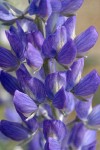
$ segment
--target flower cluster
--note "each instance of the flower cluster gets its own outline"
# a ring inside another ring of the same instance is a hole
[[[98,34],[95,27],[91,26],[76,37],[75,31],[76,21],[76,12],[81,6],[84,0],[29,0],[29,5],[25,11],[21,11],[4,1],[0,5],[0,20],[6,25],[10,25],[10,29],[5,32],[11,48],[10,50],[0,46],[0,65],[1,69],[0,74],[0,81],[4,89],[12,95],[13,99],[12,104],[15,108],[6,108],[6,116],[7,120],[0,120],[0,131],[9,138],[16,141],[30,141],[28,144],[28,150],[96,150],[96,136],[97,132],[100,128],[100,104],[92,108],[92,101],[95,93],[100,85],[100,77],[95,69],[93,70],[85,76],[83,78],[82,75],[86,54],[95,44],[98,38]],[[69,121],[69,118],[72,114],[73,111],[77,114],[73,120]],[[13,75],[10,73],[13,72]]]

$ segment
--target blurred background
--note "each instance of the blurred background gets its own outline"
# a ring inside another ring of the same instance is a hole
[[[88,28],[88,27],[92,25],[95,26],[99,34],[100,35],[100,4],[100,0],[84,0],[84,4],[83,5],[77,13],[77,20],[76,31],[76,35],[77,35]],[[91,71],[91,70],[95,68],[99,73],[100,75],[100,36],[96,44],[87,54],[88,58],[86,58],[85,62],[85,66],[83,74],[84,75]],[[27,0],[8,0],[11,4],[20,9],[24,9],[23,10],[27,7],[28,4]],[[0,46],[2,45],[6,47],[9,47],[9,45],[7,41],[4,33],[5,27],[0,24]],[[0,140],[0,150],[21,150],[20,147],[13,148],[13,142],[9,144],[9,142],[7,142],[4,144],[3,145],[2,140]],[[99,89],[95,96],[93,101],[93,105],[100,103],[100,89]],[[0,92],[0,100],[2,97],[5,101],[6,100],[5,96],[6,97],[10,99],[11,98],[10,96],[7,92],[4,91]],[[4,116],[3,117],[4,110],[1,106],[0,109],[0,118],[1,120]],[[100,150],[100,142],[99,144],[100,138],[100,132],[98,135],[98,139],[97,150]]]

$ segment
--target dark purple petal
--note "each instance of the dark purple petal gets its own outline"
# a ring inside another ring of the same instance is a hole
[[[100,79],[96,71],[94,70],[92,71],[88,74],[82,79],[81,80],[73,89],[74,94],[80,96],[88,96],[94,94],[97,90],[99,86],[100,82]]]
[[[56,139],[55,138],[59,140],[57,141],[62,141],[63,140],[65,136],[67,131],[66,128],[65,124],[59,120],[44,120],[43,125],[43,132],[46,140],[51,137],[52,138]]]
[[[28,43],[28,47],[26,51],[25,56],[27,60],[28,65],[30,66],[35,70],[39,69],[39,67],[40,69],[43,64],[43,59],[39,51],[34,47],[33,46],[31,43]]]
[[[36,14],[38,14],[38,10],[39,4],[40,3],[39,0],[32,0],[28,9],[28,13],[31,15]],[[36,3],[37,3],[37,4],[36,5]]]
[[[28,7],[28,11],[30,15],[37,14],[43,17],[46,17],[50,15],[52,11],[51,7],[50,0],[39,0],[41,1],[37,0],[39,1],[33,0],[30,4],[29,9]],[[44,10],[44,8],[45,8],[45,9]]]
[[[43,83],[38,79],[34,77],[33,79],[32,77],[28,84],[28,86],[34,96],[35,100],[41,103],[42,102],[45,100],[46,96],[45,87]]]
[[[55,35],[50,35],[49,37],[44,40],[42,48],[42,52],[44,56],[44,57],[49,58],[55,57],[56,53],[56,43],[55,42],[56,38],[55,40]]]
[[[67,35],[67,39],[69,40],[70,39],[74,39],[75,35],[75,31],[76,21],[76,16],[72,16],[74,17],[70,17],[65,21],[67,22],[63,22],[65,23],[62,25],[66,27]]]
[[[1,83],[5,90],[11,94],[12,95],[14,95],[15,90],[23,91],[17,79],[11,75],[3,71],[1,71],[0,75],[0,79]]]
[[[80,8],[83,3],[84,0],[63,0],[61,1],[62,5],[62,8],[61,13],[65,15],[69,14],[73,14],[74,13]]]
[[[16,90],[13,101],[14,101],[15,108],[24,115],[27,116],[28,115],[29,116],[37,110],[37,107],[35,103],[28,95],[18,91],[19,90]]]
[[[26,42],[21,40],[24,40],[22,39],[24,35],[25,36],[23,32],[23,29],[20,34],[19,36],[18,34],[19,30],[18,32],[16,28],[16,32],[15,34],[12,30],[12,26],[9,31],[6,31],[6,35],[10,44],[10,45],[12,49],[15,53],[18,58],[18,59],[23,60],[24,60],[24,57],[25,47],[22,42]]]
[[[49,139],[48,137],[48,140],[45,145],[45,149],[43,150],[61,150],[61,144],[62,143],[58,142],[59,141],[55,139],[50,137]]]
[[[21,64],[19,68],[16,72],[17,77],[19,82],[20,82],[22,89],[26,91],[27,87],[27,84],[28,82],[32,77],[28,71],[24,64]]]
[[[38,12],[40,16],[44,17],[45,18],[49,16],[50,16],[50,15],[52,11],[50,0],[41,0],[39,4]]]
[[[88,124],[91,128],[96,129],[100,129],[100,105],[98,105],[94,107],[92,111],[87,118],[88,122],[87,120],[87,126]]]
[[[0,131],[6,136],[12,139],[13,140],[18,141],[23,140],[28,138],[28,132],[27,131],[21,124],[17,123],[4,120],[1,120],[0,125]]]
[[[58,58],[57,58],[59,63],[64,65],[68,65],[67,66],[71,64],[72,62],[73,64],[73,60],[74,61],[76,56],[76,52],[77,50],[73,41],[71,40],[67,42],[62,48],[58,54]]]
[[[69,91],[80,81],[83,69],[84,65],[84,58],[80,58],[82,59],[79,59],[73,63],[74,64],[70,67],[70,71],[69,69],[66,74],[67,82],[66,90]]]
[[[74,40],[77,48],[77,55],[79,56],[83,56],[84,53],[88,51],[88,50],[94,46],[98,38],[98,34],[95,28],[95,27],[92,26],[90,27],[78,36],[74,39],[76,40]]]
[[[55,95],[53,101],[53,105],[59,109],[63,109],[63,111],[67,114],[71,113],[74,109],[75,104],[74,99],[75,101],[75,97],[73,96],[74,95],[69,92],[67,92],[63,89],[65,88],[61,88]]]
[[[66,74],[62,72],[58,72],[50,74],[46,77],[45,83],[45,87],[47,96],[51,99],[53,99],[55,94],[57,93],[55,92],[58,92],[61,88],[66,86]]]
[[[0,47],[0,67],[2,67],[2,68],[7,70],[10,71],[17,68],[19,64],[18,59],[11,53],[12,52],[2,47]]]

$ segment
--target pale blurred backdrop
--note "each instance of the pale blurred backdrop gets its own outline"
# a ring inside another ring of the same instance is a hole
[[[77,13],[77,18],[76,35],[77,35],[88,28],[88,27],[92,25],[95,26],[98,32],[99,36],[98,42],[96,44],[88,53],[87,55],[88,57],[85,61],[85,66],[83,75],[89,72],[90,71],[95,68],[99,73],[100,75],[100,0],[84,0],[84,3],[80,10]],[[23,9],[23,11],[26,7],[28,3],[27,0],[8,0],[11,4],[17,6],[17,8]],[[95,96],[93,101],[93,105],[100,103],[100,89],[99,89]],[[1,34],[0,39],[0,45],[5,45],[6,47],[8,46],[4,44],[6,43],[6,40],[2,40]],[[98,143],[97,150],[100,150],[100,132],[98,135]],[[15,150],[11,148],[11,144],[9,149],[9,146],[3,149],[2,148],[0,145],[0,150]],[[2,33],[3,29],[1,25],[0,27],[0,35],[1,33]],[[0,120],[1,118],[2,114],[1,116],[0,114]],[[3,35],[3,39],[5,39],[4,37]],[[1,112],[0,112],[1,114],[3,113]],[[0,96],[2,95],[1,93]]]

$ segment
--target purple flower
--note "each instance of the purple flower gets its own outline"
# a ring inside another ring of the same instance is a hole
[[[75,98],[73,94],[64,90],[63,86],[55,95],[53,101],[53,105],[59,109],[63,109],[61,110],[66,114],[70,114],[74,109],[75,103],[74,99],[75,101]]]
[[[55,40],[56,36],[55,35],[51,35],[47,37],[44,41],[42,47],[42,52],[45,58],[51,58],[56,56],[56,43],[55,42],[56,38]]]
[[[35,134],[31,142],[29,142],[28,146],[28,150],[37,150],[35,149],[39,150],[43,150],[44,145],[42,139],[43,141],[43,137],[42,132],[39,132]]]
[[[61,12],[63,15],[72,14],[76,12],[81,6],[83,4],[84,0],[74,0],[76,1],[72,0],[63,0],[61,1],[62,5]]]
[[[87,149],[92,147],[96,147],[96,131],[90,130],[89,130],[81,123],[76,123],[72,129],[70,134],[68,144],[71,148],[76,149],[83,149],[81,150]]]
[[[14,27],[12,25],[8,31],[6,31],[6,35],[10,44],[11,47],[17,57],[20,61],[23,61],[25,59],[24,56],[25,49],[27,44],[26,41],[26,37],[24,32],[20,26],[18,24],[18,29],[17,29]]]
[[[4,135],[13,140],[18,141],[23,140],[23,142],[28,143],[27,148],[31,150],[67,150],[71,149],[76,150],[96,150],[96,130],[100,130],[100,104],[92,108],[92,102],[95,92],[97,91],[100,84],[100,77],[95,69],[93,70],[82,78],[82,74],[84,65],[84,56],[87,51],[94,46],[98,38],[98,34],[95,27],[91,26],[86,30],[77,36],[75,37],[76,18],[75,13],[81,6],[84,0],[28,0],[29,5],[23,12],[18,10],[7,2],[1,1],[0,8],[0,20],[6,25],[13,24],[17,20],[15,25],[10,27],[6,34],[11,47],[11,51],[0,46],[0,67],[6,71],[1,70],[0,75],[0,81],[5,90],[13,96],[13,100],[11,106],[15,106],[17,114],[12,110],[6,109],[6,116],[8,120],[13,120],[14,122],[3,120],[0,121],[0,130]],[[8,71],[16,71],[11,74],[18,76],[17,78],[6,72]],[[2,104],[8,107],[8,101]],[[74,111],[75,118],[73,119],[73,115],[69,115]],[[20,125],[20,118],[22,123]]]
[[[36,70],[40,69],[43,64],[43,59],[39,51],[30,43],[28,43],[28,47],[25,53],[26,61],[27,59],[27,64],[35,70]]]
[[[66,74],[66,78],[67,82],[66,89],[68,91],[72,90],[73,87],[77,84],[78,84],[81,78],[84,65],[84,58],[80,58],[82,59],[79,59],[73,63],[73,64],[70,68],[70,70],[67,70]]]
[[[41,102],[45,101],[46,97],[45,87],[42,81],[41,81],[37,78],[33,77],[35,78],[31,78],[28,83],[28,88],[30,89],[31,93],[37,102],[38,101],[39,103],[43,103]]]
[[[58,58],[57,58],[59,63],[66,66],[70,66],[74,61],[76,57],[76,47],[73,41],[71,40],[67,42],[62,48],[58,54]]]
[[[0,125],[0,131],[6,136],[12,139],[12,140],[19,141],[26,139],[29,137],[29,134],[25,127],[24,128],[21,124],[13,122],[12,122],[5,120],[1,120]]]
[[[64,138],[66,134],[66,127],[64,123],[59,120],[44,120],[43,125],[43,132],[46,140],[47,139],[49,138],[47,137],[51,137],[56,138],[60,141],[62,141]],[[58,131],[59,128],[59,133]]]
[[[50,0],[39,0],[41,1],[37,0],[32,0],[32,2],[30,4],[28,11],[30,15],[36,14],[40,16],[45,18],[49,16],[51,14],[52,10],[50,2]]]
[[[18,90],[22,92],[23,91],[17,79],[11,75],[3,71],[1,71],[0,76],[0,80],[2,85],[7,92],[8,92],[12,95],[14,95],[16,89],[17,90]]]
[[[75,110],[77,114],[78,118],[79,118],[84,121],[87,121],[87,118],[92,109],[92,98],[91,98],[87,101],[83,101],[77,100],[75,106]]]
[[[9,71],[16,70],[19,65],[19,62],[16,56],[11,53],[12,52],[7,49],[2,47],[0,47],[0,67],[4,69],[5,70]]]
[[[55,94],[61,89],[61,88],[66,86],[66,74],[63,72],[55,72],[57,73],[52,73],[47,76],[45,80],[45,87],[47,96],[51,99],[53,99]]]
[[[24,64],[22,64],[22,66],[21,64],[19,68],[16,72],[16,74],[19,82],[23,90],[26,91],[28,90],[28,85],[27,85],[29,80],[32,78],[32,77],[28,71]]]
[[[35,103],[28,95],[18,91],[17,89],[14,95],[14,99],[13,99],[16,110],[17,110],[25,116],[28,117],[33,113],[35,113],[37,109],[37,105]]]
[[[87,121],[85,123],[89,128],[93,129],[100,130],[100,105],[98,105],[94,107],[87,117]]]
[[[100,79],[98,73],[97,74],[96,70],[94,70],[92,71],[88,74],[82,79],[80,81],[73,89],[73,93],[76,95],[81,96],[91,96],[93,93],[94,95],[97,90],[100,84]]]
[[[98,34],[95,28],[95,27],[92,26],[90,27],[85,31],[76,37],[75,40],[74,39],[77,49],[77,55],[78,57],[83,56],[84,56],[84,55],[88,50],[94,46],[98,38]]]

